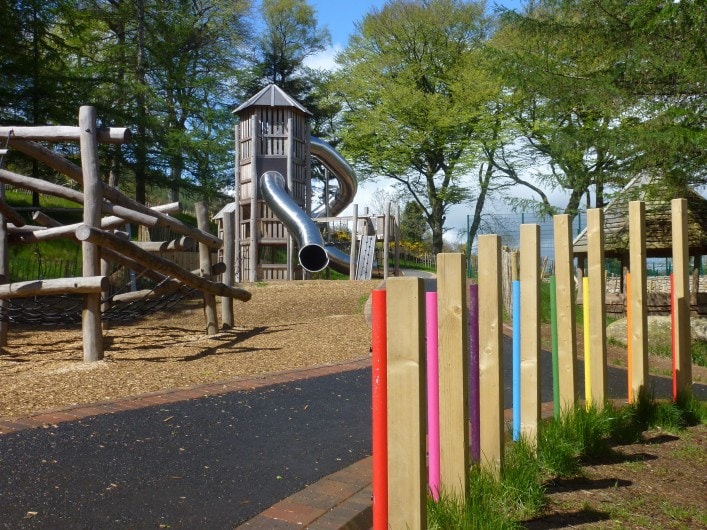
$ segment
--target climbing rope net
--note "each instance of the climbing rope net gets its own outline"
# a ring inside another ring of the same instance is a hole
[[[82,321],[83,295],[64,294],[66,295],[37,296],[28,298],[7,299],[0,306],[0,320],[18,324],[45,325],[49,326],[77,324]],[[125,287],[102,300],[102,320],[112,322],[130,322],[156,312],[168,310],[178,305],[186,299],[193,298],[199,291],[193,288],[183,285],[172,292],[162,295],[156,296],[152,293],[170,279],[168,278],[157,284],[141,297],[128,301],[115,300],[116,295],[129,291],[131,282]]]

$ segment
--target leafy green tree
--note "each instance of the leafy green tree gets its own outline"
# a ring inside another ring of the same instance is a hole
[[[262,0],[260,10],[265,29],[254,39],[254,45],[249,62],[250,66],[242,71],[239,77],[242,98],[247,98],[268,84],[275,84],[296,99],[316,115],[318,115],[318,99],[315,95],[327,73],[310,68],[305,65],[306,59],[317,53],[326,50],[332,40],[328,29],[319,26],[314,8],[305,0]]]
[[[343,151],[353,161],[361,179],[389,178],[421,207],[431,231],[434,253],[442,250],[446,216],[449,207],[469,199],[471,194],[463,179],[478,154],[475,141],[488,95],[469,82],[470,53],[480,47],[489,27],[481,3],[446,0],[413,1],[396,0],[386,3],[380,11],[375,9],[365,17],[337,60],[341,67],[333,86],[345,105],[341,134]]]
[[[402,240],[410,243],[422,243],[429,240],[429,228],[426,221],[424,211],[417,202],[411,201],[406,203],[401,215],[400,225],[401,237]]]
[[[571,214],[577,213],[582,197],[594,190],[596,207],[605,204],[607,190],[619,188],[640,171],[658,172],[669,178],[696,183],[704,181],[705,144],[705,14],[698,2],[669,2],[637,0],[541,0],[530,3],[523,14],[507,12],[503,17],[504,23],[493,42],[512,102],[513,127],[524,143],[517,153],[549,164],[550,170],[543,181],[544,188],[564,188],[570,195],[565,211]]]

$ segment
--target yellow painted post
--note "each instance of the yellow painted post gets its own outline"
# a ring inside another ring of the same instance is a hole
[[[425,383],[425,298],[422,278],[388,278],[386,285],[388,416],[388,484],[389,528],[426,529],[426,463],[425,436],[426,432],[425,413],[426,402]]]
[[[647,282],[646,259],[645,222],[645,203],[640,201],[630,201],[629,206],[630,270],[629,294],[631,308],[630,313],[630,327],[631,361],[630,366],[631,386],[629,393],[633,400],[638,398],[641,391],[648,383],[648,336],[647,313]]]
[[[520,424],[521,434],[529,441],[534,444],[537,436],[537,428],[541,417],[540,408],[540,294],[540,276],[539,272],[540,256],[540,226],[535,224],[522,224],[520,230],[521,333],[521,420]]]
[[[439,383],[439,422],[440,432],[444,433],[440,440],[440,483],[442,491],[459,499],[465,499],[468,483],[469,463],[469,446],[468,379],[469,374],[468,359],[469,344],[468,311],[466,301],[466,264],[465,255],[460,253],[437,255]]]
[[[554,224],[555,271],[556,281],[557,319],[558,353],[560,405],[562,409],[573,409],[577,399],[577,375],[576,367],[577,357],[575,307],[575,284],[572,249],[572,232],[571,219],[569,215],[556,215],[553,220]]]
[[[589,277],[582,277],[583,299],[583,324],[584,364],[584,377],[585,399],[585,404],[587,409],[591,408],[592,398],[591,371],[590,369],[591,357],[590,324],[590,312],[588,307],[589,295]]]
[[[691,389],[692,379],[690,332],[689,279],[689,253],[687,215],[687,199],[673,199],[671,203],[672,217],[673,273],[674,288],[672,297],[675,309],[674,328],[673,332],[675,338],[674,351],[674,390],[676,395]]]
[[[590,366],[591,378],[591,399],[588,404],[602,410],[607,397],[606,388],[606,328],[605,287],[604,242],[604,217],[602,208],[596,208],[587,210],[588,269],[588,275],[591,287],[587,307],[591,312],[590,325],[591,360]]]
[[[479,389],[481,398],[480,407],[480,442],[481,464],[493,473],[499,475],[502,466],[504,447],[503,364],[503,308],[501,268],[501,238],[497,235],[480,235],[478,239],[479,325]]]

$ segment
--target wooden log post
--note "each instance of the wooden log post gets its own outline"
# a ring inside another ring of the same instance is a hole
[[[9,270],[8,261],[9,257],[8,250],[8,242],[7,221],[4,215],[0,213],[0,284],[5,284],[9,282]],[[8,304],[5,300],[0,300],[0,348],[7,347],[9,322],[4,318]],[[0,198],[5,199],[5,185],[0,182]]]
[[[79,122],[79,127],[73,126],[0,126],[0,137],[8,137],[10,134],[12,139],[23,140],[35,140],[61,143],[66,142],[81,142],[85,131]],[[93,135],[96,139],[96,143],[119,144],[128,143],[131,138],[131,131],[126,128],[93,128]],[[14,145],[12,141],[10,145]]]
[[[589,329],[590,333],[589,344],[591,354],[589,366],[585,366],[585,370],[589,370],[591,383],[590,396],[587,406],[602,409],[607,398],[606,369],[606,326],[605,287],[604,242],[604,215],[601,207],[587,210],[588,273],[589,287],[588,300],[584,300],[584,311],[589,312]]]
[[[630,276],[629,295],[630,303],[630,334],[628,338],[631,344],[631,362],[630,373],[629,402],[635,402],[648,383],[648,336],[647,313],[647,288],[646,239],[645,228],[646,222],[645,203],[640,201],[630,201],[629,206],[629,230]]]
[[[692,367],[690,333],[689,281],[689,247],[686,199],[675,199],[671,200],[672,222],[673,274],[673,300],[674,312],[673,335],[674,340],[673,359],[673,391],[675,400],[681,394],[691,390],[692,382]]]
[[[468,312],[466,301],[466,264],[464,254],[438,254],[438,279],[437,284],[438,298],[439,406],[439,424],[440,432],[444,433],[440,445],[440,482],[442,491],[459,499],[466,499],[469,469],[468,382],[469,367],[468,362],[469,341]]]
[[[108,288],[110,283],[108,277],[104,276],[85,277],[85,276],[76,278],[63,278],[43,280],[36,280],[11,283],[0,285],[0,299],[4,300],[9,299],[62,294],[99,294]]]
[[[162,212],[156,208],[152,209],[133,200],[111,186],[103,185],[103,197],[114,204],[105,203],[103,208],[111,208],[106,212],[116,215],[124,215],[118,210],[112,211],[116,206],[120,206],[133,217],[138,214],[156,217],[159,225],[168,227],[178,233],[191,237],[197,241],[207,244],[212,249],[219,249],[222,241],[215,236],[183,223],[177,219]],[[34,157],[56,170],[68,176],[79,183],[83,184],[83,173],[81,168],[48,149],[34,142],[14,140],[10,144],[17,150]],[[32,190],[59,196],[83,204],[83,198],[77,199],[81,196],[67,197],[52,191],[37,190],[27,187]],[[19,181],[10,183],[16,186],[23,187],[23,182],[33,182],[27,177],[10,173],[9,175],[15,175],[15,181],[19,176]],[[154,225],[144,223],[137,218],[125,217],[126,220],[150,226]],[[0,177],[6,174],[0,170]]]
[[[223,259],[226,269],[222,278],[222,282],[227,285],[233,285],[235,274],[235,212],[225,212],[223,218],[223,236],[224,244]],[[229,297],[221,297],[222,311],[222,324],[224,328],[232,328],[234,324],[233,299]]]
[[[571,219],[569,215],[556,215],[553,220],[554,235],[557,317],[558,362],[560,406],[562,410],[572,410],[576,405],[578,396],[577,377],[577,356],[575,306],[575,295],[576,291],[572,250],[572,232]]]
[[[131,242],[115,236],[105,231],[82,224],[76,231],[76,238],[80,241],[89,241],[99,245],[104,248],[108,248],[116,252],[134,260],[146,268],[155,270],[167,276],[171,276],[196,289],[209,292],[217,296],[230,296],[235,299],[247,302],[251,297],[251,293],[243,289],[214,282],[185,270],[173,262],[152,254],[139,248]]]
[[[204,292],[204,311],[206,323],[206,331],[207,335],[213,335],[218,333],[218,322],[215,296],[212,293]],[[209,280],[211,279],[211,269],[212,265],[211,252],[207,245],[199,243],[199,256],[201,276]],[[197,221],[197,225],[199,229],[205,232],[209,232],[209,219],[206,204],[203,202],[197,202],[195,206]]]
[[[14,243],[19,243],[32,244],[41,241],[45,241],[64,238],[74,238],[76,229],[83,223],[77,223],[69,225],[62,225],[51,218],[43,214],[41,218],[43,222],[47,222],[57,225],[40,231],[31,230],[27,230],[27,227],[22,227],[26,230],[21,230],[10,235],[10,241]],[[193,248],[193,241],[189,236],[184,236],[173,243],[167,243],[164,249],[165,242],[137,242],[138,245],[143,244],[148,248],[156,252],[168,251],[173,249],[178,250],[189,249]],[[100,227],[105,230],[112,229],[125,225],[125,218],[114,216],[110,216],[101,219]],[[174,211],[175,204],[178,210],[178,203],[173,203],[166,205],[153,207],[155,211],[162,212]]]
[[[399,276],[401,275],[400,268],[400,248],[401,232],[400,228],[401,216],[400,207],[399,203],[396,203],[395,212],[395,225],[394,229],[395,239],[394,262],[395,262],[394,275]]]
[[[389,528],[414,530],[426,528],[426,461],[425,440],[426,430],[425,351],[425,300],[423,279],[417,278],[390,278],[386,284],[387,297],[387,375],[388,389],[387,393],[388,471],[388,484]]]
[[[540,381],[540,276],[539,272],[540,258],[540,226],[535,224],[523,224],[520,228],[520,240],[521,328],[521,420],[520,427],[521,433],[531,444],[535,444],[537,440],[537,429],[541,418]]]
[[[481,464],[495,475],[499,475],[502,468],[504,452],[503,349],[503,308],[501,268],[501,238],[497,235],[479,235],[478,240],[479,355],[479,393],[482,398],[480,402],[480,444]]]
[[[88,226],[93,227],[100,226],[102,197],[99,170],[98,147],[96,120],[96,108],[82,105],[79,112],[80,146],[82,169],[84,176],[84,223]],[[93,362],[103,359],[104,353],[103,346],[101,320],[101,293],[84,294],[82,317],[83,351],[84,362]],[[83,268],[83,277],[100,276],[100,254],[98,246],[85,240],[82,244]]]

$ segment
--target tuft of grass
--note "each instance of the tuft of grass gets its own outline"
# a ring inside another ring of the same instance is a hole
[[[545,490],[541,482],[542,472],[540,462],[536,455],[536,446],[522,438],[520,440],[507,446],[502,472],[501,486],[503,503],[510,518],[517,520],[526,519],[538,513],[546,503]]]

